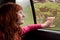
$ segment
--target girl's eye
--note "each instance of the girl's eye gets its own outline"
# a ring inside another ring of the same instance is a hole
[[[22,13],[21,11],[20,13]]]

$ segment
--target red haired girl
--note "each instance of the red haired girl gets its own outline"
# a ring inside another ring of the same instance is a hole
[[[55,18],[56,17],[49,17],[45,23],[41,24],[35,24],[29,25],[25,27],[21,27],[20,24],[21,26],[24,22],[24,16],[22,7],[19,5],[18,4],[9,2],[10,3],[7,3],[3,4],[0,8],[0,40],[21,40],[21,36],[26,33],[30,31],[42,28],[46,28],[51,26],[50,25],[53,21]]]

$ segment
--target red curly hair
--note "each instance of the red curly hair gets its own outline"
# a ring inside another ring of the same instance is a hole
[[[2,37],[3,35],[3,40],[21,40],[20,33],[21,35],[21,29],[22,28],[18,27],[17,23],[16,23],[18,19],[18,15],[15,13],[18,12],[20,10],[22,10],[22,7],[19,5],[15,3],[9,2],[10,3],[6,3],[1,6],[0,7],[0,30],[3,34]]]

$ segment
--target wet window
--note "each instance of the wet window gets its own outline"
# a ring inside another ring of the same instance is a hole
[[[56,18],[52,24],[51,26],[54,26],[54,28],[48,28],[46,29],[53,30],[60,30],[60,0],[33,0],[33,4],[35,12],[37,25],[39,23],[44,23],[45,22],[47,17],[56,17]]]

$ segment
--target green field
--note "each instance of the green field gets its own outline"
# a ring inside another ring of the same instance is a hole
[[[47,2],[45,3],[34,3],[34,6],[37,19],[36,18],[38,24],[39,23],[44,23],[45,22],[47,17],[52,17],[50,16],[55,17],[56,17],[55,20],[54,25],[56,26],[53,28],[48,28],[46,29],[53,30],[60,30],[60,3]]]

